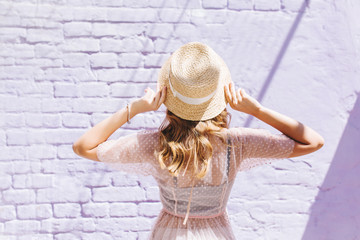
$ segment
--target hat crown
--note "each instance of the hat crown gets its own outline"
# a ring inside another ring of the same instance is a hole
[[[181,47],[175,51],[171,57],[171,63],[169,76],[172,85],[176,91],[185,96],[199,98],[207,96],[216,90],[219,81],[220,67],[219,61],[216,53],[211,48],[204,44],[197,42],[191,42]]]

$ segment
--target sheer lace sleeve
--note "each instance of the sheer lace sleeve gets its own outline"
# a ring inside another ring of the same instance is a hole
[[[279,159],[283,159],[289,157],[293,150],[295,142],[294,140],[283,134],[272,134],[269,130],[265,129],[255,128],[232,128],[232,135],[234,139],[235,151],[236,157],[238,161],[237,168],[238,171],[242,171],[247,170],[254,167],[265,164],[269,164],[273,161]]]
[[[156,166],[156,160],[153,154],[158,141],[158,135],[156,131],[142,131],[135,133],[117,138],[119,139],[114,139],[108,140],[98,145],[97,150],[97,156],[100,161],[105,163],[115,170],[123,171],[130,174],[151,175],[155,174]]]

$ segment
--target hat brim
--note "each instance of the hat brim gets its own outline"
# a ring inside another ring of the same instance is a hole
[[[196,105],[190,104],[183,102],[178,98],[174,96],[171,90],[169,85],[168,74],[170,66],[171,58],[173,56],[170,56],[163,65],[160,70],[158,78],[158,87],[160,88],[166,85],[167,89],[167,94],[165,99],[164,104],[170,111],[179,117],[186,120],[197,121],[202,121],[214,118],[222,112],[226,108],[227,102],[225,96],[224,89],[224,85],[228,84],[232,81],[230,72],[227,66],[223,60],[219,55],[218,60],[220,64],[220,71],[218,84],[216,92],[214,96],[207,101],[201,104]]]

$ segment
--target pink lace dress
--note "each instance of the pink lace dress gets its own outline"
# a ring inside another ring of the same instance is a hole
[[[177,177],[171,176],[166,169],[161,169],[155,157],[154,152],[158,144],[159,134],[158,130],[150,131],[142,131],[112,140],[108,140],[98,146],[97,153],[98,159],[114,168],[128,173],[146,175],[152,175],[158,184],[160,192],[160,197],[163,207],[153,226],[149,239],[163,240],[176,239],[193,239],[200,240],[223,239],[230,240],[235,239],[227,213],[226,207],[237,172],[244,171],[259,165],[270,163],[276,159],[286,158],[292,153],[295,141],[283,134],[274,134],[265,129],[247,128],[239,127],[237,128],[224,129],[223,133],[226,137],[228,144],[224,144],[219,138],[213,136],[209,139],[213,147],[213,157],[210,163],[210,168],[206,176],[200,180],[193,177],[190,170],[186,171],[186,167]]]

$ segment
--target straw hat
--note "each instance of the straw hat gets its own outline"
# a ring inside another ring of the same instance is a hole
[[[225,109],[227,102],[224,93],[224,85],[231,83],[231,75],[227,66],[221,57],[212,49],[208,45],[198,42],[189,42],[178,49],[169,57],[161,68],[158,79],[158,87],[167,86],[167,93],[164,105],[172,112],[179,117],[183,119],[195,121],[211,119],[219,114]]]

